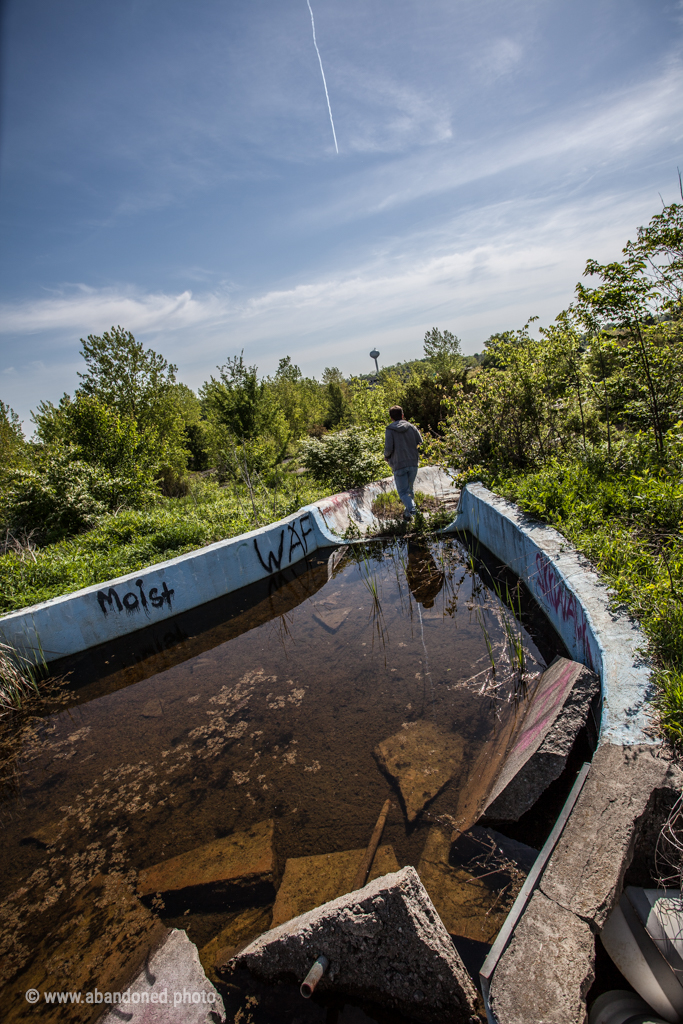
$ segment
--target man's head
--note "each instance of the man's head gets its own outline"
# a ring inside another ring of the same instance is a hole
[[[389,409],[389,413],[392,421],[399,421],[404,418],[403,409],[398,406],[394,406]]]

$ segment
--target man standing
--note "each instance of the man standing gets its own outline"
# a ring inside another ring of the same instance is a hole
[[[418,449],[423,440],[419,430],[404,418],[402,407],[395,406],[388,410],[392,421],[385,429],[385,458],[392,469],[397,492],[404,506],[404,520],[410,520],[415,512],[413,486],[417,473],[419,461]]]

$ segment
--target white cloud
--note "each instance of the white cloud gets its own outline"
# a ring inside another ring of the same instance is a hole
[[[494,136],[474,142],[458,137],[450,144],[425,150],[388,162],[365,174],[359,184],[350,178],[340,200],[296,214],[299,220],[314,223],[341,223],[374,213],[388,211],[426,197],[444,193],[506,173],[524,170],[527,195],[532,192],[535,180],[545,192],[553,186],[557,174],[563,182],[569,177],[577,184],[606,167],[618,167],[627,160],[631,163],[638,158],[652,160],[661,142],[670,152],[672,143],[683,137],[681,114],[683,90],[683,68],[677,62],[667,67],[651,80],[598,99],[590,104],[558,113],[555,109],[552,121],[536,121],[523,128],[516,124]]]
[[[4,334],[17,336],[40,332],[76,336],[103,331],[116,323],[142,336],[164,336],[164,351],[176,360],[189,331],[194,339],[190,358],[202,358],[215,348],[215,336],[232,332],[246,343],[270,349],[282,338],[342,337],[382,329],[382,324],[407,321],[416,325],[446,314],[455,329],[484,330],[519,306],[521,317],[541,309],[549,317],[568,301],[588,255],[604,258],[617,256],[628,232],[649,215],[650,199],[637,195],[625,198],[606,197],[591,203],[570,203],[559,209],[548,200],[505,201],[465,214],[432,231],[406,235],[364,264],[334,273],[248,295],[233,289],[145,293],[132,287],[97,289],[78,285],[35,301],[4,305],[0,310]],[[199,340],[200,331],[208,341]]]
[[[197,388],[227,356],[244,349],[247,360],[258,364],[261,372],[273,372],[280,357],[288,353],[306,373],[319,375],[325,365],[338,365],[347,374],[369,367],[368,351],[376,345],[385,364],[418,355],[424,332],[432,326],[451,329],[463,339],[465,351],[480,350],[485,339],[495,331],[519,326],[534,313],[545,326],[569,303],[588,256],[604,261],[615,258],[636,226],[647,221],[658,201],[649,191],[556,203],[555,197],[494,203],[459,215],[435,229],[402,235],[365,262],[247,294],[245,289],[224,286],[200,290],[145,292],[132,286],[101,289],[75,285],[32,302],[6,303],[0,310],[4,348],[18,372],[7,377],[3,395],[25,420],[40,397],[56,401],[64,390],[72,392],[77,383],[78,338],[120,324],[180,366],[180,379]],[[19,364],[27,335],[38,334],[29,352],[41,356],[44,366]]]
[[[226,306],[217,296],[204,298],[199,304],[187,289],[178,295],[158,294],[142,294],[132,287],[118,289],[113,287],[98,289],[84,285],[76,285],[42,299],[0,306],[0,312],[3,322],[3,333],[31,334],[43,331],[72,330],[89,333],[105,330],[113,324],[133,325],[139,331],[159,330],[168,325],[175,328],[212,321],[212,314],[224,315]]]
[[[473,68],[480,73],[480,78],[494,81],[514,70],[521,62],[524,51],[522,46],[518,41],[508,37],[503,37],[489,41],[483,49],[474,55],[471,63]]]
[[[345,62],[339,62],[336,75],[340,87],[338,100],[335,104],[335,119],[339,125],[343,144],[342,149],[348,152],[392,152],[446,142],[452,137],[450,110],[445,98],[396,80],[384,73],[372,72]]]

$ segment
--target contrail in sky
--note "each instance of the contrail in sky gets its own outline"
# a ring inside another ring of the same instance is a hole
[[[327,102],[329,114],[333,135],[336,152],[339,153],[335,129],[331,109],[321,56],[318,48],[316,39],[314,18],[310,2],[310,0],[307,0],[307,2],[311,18],[314,45],[318,56]]]

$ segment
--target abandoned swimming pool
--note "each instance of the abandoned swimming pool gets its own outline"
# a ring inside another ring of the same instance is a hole
[[[461,894],[462,926],[446,921],[465,959],[491,943],[523,880],[531,845],[543,842],[545,825],[531,822],[523,837],[528,850],[509,848],[492,861],[485,848],[453,850],[443,841],[463,819],[472,766],[493,750],[528,699],[529,684],[564,646],[529,600],[501,574],[499,585],[458,539],[430,539],[422,542],[398,540],[320,551],[293,570],[168,621],[161,632],[135,635],[71,660],[72,700],[67,707],[26,724],[15,740],[14,774],[4,779],[2,912],[3,972],[6,982],[23,971],[38,949],[47,950],[74,893],[98,873],[120,872],[135,887],[140,872],[184,852],[249,828],[270,827],[278,869],[274,890],[222,905],[150,901],[164,923],[183,929],[202,951],[219,937],[230,946],[230,927],[240,918],[240,941],[308,907],[298,885],[284,892],[288,864],[309,874],[321,864],[307,859],[364,850],[385,799],[393,798],[374,873],[415,865],[438,909],[444,883]],[[377,1019],[375,1008],[335,1005],[338,1020]],[[329,1008],[314,1001],[296,1009],[302,1020],[324,1020]],[[248,1009],[254,1020],[277,1019],[262,987],[259,1004]],[[223,990],[233,1015],[249,990]]]

